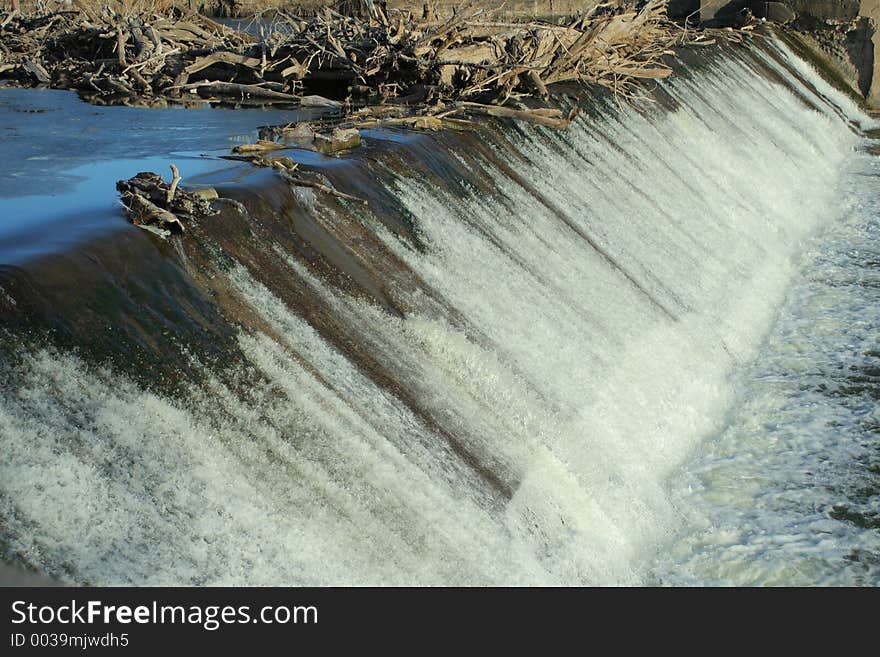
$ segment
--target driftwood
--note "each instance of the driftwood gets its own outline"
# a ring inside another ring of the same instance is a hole
[[[0,20],[0,76],[21,84],[50,84],[54,87],[77,90],[87,100],[101,104],[155,104],[157,100],[172,101],[180,99],[182,85],[187,76],[196,77],[205,70],[215,71],[235,66],[249,71],[260,62],[244,55],[254,38],[195,15],[172,9],[162,14],[131,10],[127,13],[83,0],[74,0],[73,8],[46,14],[12,12]]]
[[[25,84],[38,84],[75,89],[89,101],[104,104],[147,104],[198,101],[271,104],[324,108],[351,116],[365,106],[393,104],[413,106],[409,114],[429,117],[460,101],[524,110],[523,97],[549,102],[552,83],[583,82],[604,86],[623,98],[636,96],[638,80],[656,80],[672,73],[666,60],[678,43],[706,41],[705,34],[678,28],[666,19],[666,0],[623,0],[604,4],[560,24],[491,21],[496,3],[471,0],[462,4],[448,21],[438,23],[429,10],[421,17],[399,12],[388,16],[376,2],[347,2],[351,17],[329,10],[304,19],[278,12],[272,22],[261,25],[259,37],[234,30],[178,8],[159,13],[152,10],[123,12],[81,0],[75,0],[73,9],[38,16],[12,12],[0,21],[0,76]],[[537,117],[532,113],[494,113],[528,121]],[[466,106],[469,113],[490,114],[482,107]]]
[[[172,181],[169,187],[166,197],[166,202],[169,206],[173,202],[178,185],[181,180],[181,175],[180,177],[179,171],[173,163],[169,165],[172,172]]]
[[[285,181],[356,203],[367,201],[338,191],[321,175],[302,171],[290,157],[270,154],[284,148],[306,148],[332,154],[359,146],[362,128],[392,126],[423,130],[469,129],[469,116],[489,116],[563,129],[577,116],[552,104],[554,83],[598,84],[626,100],[638,96],[640,81],[663,79],[672,73],[668,60],[680,44],[706,45],[718,39],[742,40],[747,32],[683,30],[666,19],[667,0],[614,0],[561,23],[492,21],[492,13],[499,3],[468,0],[442,23],[428,6],[420,17],[403,12],[387,15],[380,3],[364,0],[342,0],[350,15],[329,9],[308,18],[291,17],[280,9],[271,23],[259,26],[259,37],[226,27],[194,13],[175,8],[164,11],[113,8],[82,0],[72,0],[72,9],[41,14],[25,13],[16,7],[0,19],[0,79],[23,85],[45,85],[77,91],[84,99],[97,104],[159,105],[194,101],[267,104],[324,109],[333,124],[269,127],[262,130],[259,143],[238,145],[227,157],[274,169]],[[131,223],[164,237],[184,230],[184,224],[216,214],[215,206],[232,200],[217,198],[216,190],[181,190],[181,174],[173,164],[171,184],[155,173],[143,173],[116,184]]]
[[[517,110],[506,107],[480,104],[469,102],[463,102],[458,105],[471,113],[497,117],[507,118],[524,121],[559,129],[567,128],[580,111],[576,109],[572,111],[565,117],[560,109],[547,109]]]
[[[281,171],[294,171],[299,165],[292,158],[285,156],[240,155],[225,155],[220,157],[224,159],[239,161],[245,161],[259,167],[272,168]]]
[[[309,187],[330,195],[364,205],[369,203],[364,199],[343,193],[330,186],[319,181],[299,176],[295,176],[288,172],[282,170],[281,174],[282,178],[294,186]]]
[[[136,192],[131,192],[125,197],[126,207],[133,223],[138,226],[147,225],[155,225],[161,230],[172,232],[184,232],[183,224],[174,214],[158,206],[142,195]]]
[[[263,153],[286,148],[285,144],[269,140],[260,140],[256,143],[242,144],[233,147],[232,152],[239,155],[259,153]]]
[[[21,61],[21,67],[28,73],[34,76],[38,83],[43,84],[49,84],[51,79],[48,73],[42,65],[35,61],[30,57],[23,57]]]
[[[299,97],[292,94],[284,93],[260,86],[218,81],[204,81],[183,85],[179,88],[183,90],[204,90],[213,95],[230,96],[279,101],[294,104],[299,102]]]
[[[211,205],[211,199],[216,197],[216,192],[209,194],[201,190],[183,190],[178,187],[181,178],[177,167],[171,164],[172,181],[169,185],[157,174],[149,172],[140,173],[127,180],[118,181],[116,186],[120,194],[120,199],[130,221],[135,225],[166,238],[171,233],[184,233],[184,223],[194,221],[217,214]]]
[[[255,68],[261,65],[261,60],[256,58],[249,57],[231,52],[225,51],[219,51],[206,56],[198,58],[194,63],[183,69],[189,76],[211,66],[217,64],[235,64],[247,68]]]

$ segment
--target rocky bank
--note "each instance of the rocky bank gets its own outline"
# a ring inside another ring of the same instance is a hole
[[[740,23],[749,16],[785,24],[817,52],[870,107],[880,108],[880,0],[781,0],[777,1],[735,0],[670,0],[670,14],[680,18],[689,17],[691,21],[712,25],[727,25]]]

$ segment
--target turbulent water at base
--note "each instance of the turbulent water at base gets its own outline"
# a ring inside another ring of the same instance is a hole
[[[314,207],[320,223],[351,236],[351,253],[363,250],[356,231],[366,229],[415,284],[373,279],[376,289],[389,287],[406,311],[393,312],[333,284],[295,253],[265,245],[281,276],[269,282],[252,262],[231,254],[223,272],[228,293],[257,320],[236,333],[242,371],[222,375],[192,353],[189,365],[203,374],[180,396],[148,390],[114,368],[96,366],[70,350],[46,348],[22,355],[13,382],[0,387],[0,547],[16,561],[66,581],[102,584],[630,584],[646,582],[877,583],[877,350],[878,167],[859,147],[859,111],[780,44],[763,53],[720,56],[663,84],[664,107],[632,109],[609,106],[562,132],[519,126],[490,144],[495,158],[451,154],[464,176],[449,186],[387,170],[389,193],[413,225],[420,249],[368,213],[343,217],[338,209]],[[347,331],[344,339],[329,340],[329,325],[308,320],[280,291],[288,280]],[[233,381],[264,381],[242,395]]]
[[[819,235],[800,262],[803,274],[788,293],[781,315],[754,363],[736,378],[740,399],[719,436],[709,439],[673,483],[673,495],[682,515],[682,535],[661,550],[652,574],[656,582],[672,584],[880,586],[880,314],[880,163],[875,155],[864,155],[845,167],[841,217]]]

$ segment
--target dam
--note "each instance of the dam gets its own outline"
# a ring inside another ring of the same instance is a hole
[[[295,151],[297,162],[365,204],[286,184],[271,173],[216,157],[268,124],[298,120],[297,112],[89,108],[67,91],[0,90],[0,111],[11,135],[1,141],[0,217],[0,554],[5,562],[66,583],[98,585],[410,585],[879,584],[880,393],[880,169],[874,137],[880,125],[783,39],[770,35],[739,46],[724,44],[680,57],[674,75],[653,85],[641,103],[621,104],[611,94],[567,95],[583,111],[567,130],[496,120],[471,130],[424,133],[383,128],[364,132],[364,147],[342,158]],[[223,210],[167,242],[126,223],[115,205],[114,182],[146,169],[164,170],[174,160],[189,185],[216,188]],[[33,154],[26,149],[31,118],[93,135],[87,153],[64,141],[64,129]]]

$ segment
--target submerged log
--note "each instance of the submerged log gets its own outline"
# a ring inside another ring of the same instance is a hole
[[[316,189],[320,191],[337,197],[368,206],[368,202],[364,199],[341,192],[330,186],[321,182],[300,176],[295,176],[287,172],[281,172],[281,177],[294,186],[308,187]]]
[[[294,171],[299,165],[292,158],[285,156],[247,155],[225,155],[227,156],[220,156],[224,159],[248,162],[256,166],[261,167],[272,168],[281,171]]]

